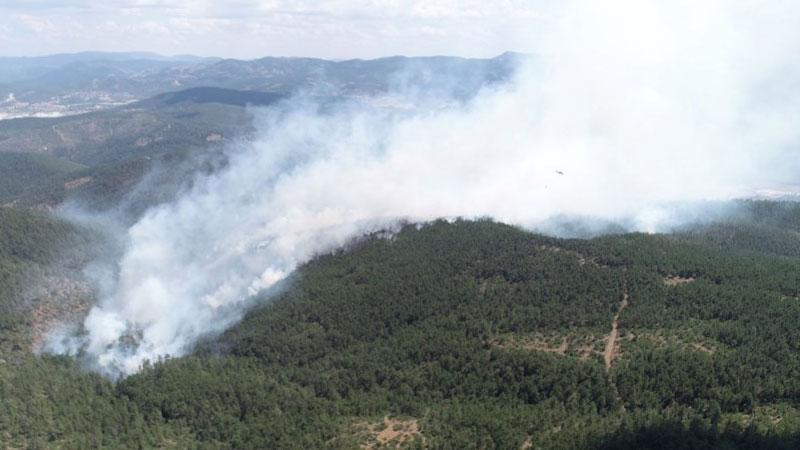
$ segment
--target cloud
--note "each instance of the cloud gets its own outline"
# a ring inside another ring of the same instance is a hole
[[[426,1],[416,0],[336,0],[332,1],[310,0],[239,1],[232,2],[167,0],[114,0],[107,2],[72,0],[43,2],[3,2],[0,11],[6,11],[6,25],[16,31],[15,42],[7,48],[21,55],[86,50],[146,50],[164,53],[187,53],[239,57],[281,56],[374,57],[389,54],[462,54],[468,56],[493,56],[509,49],[525,50],[523,40],[509,41],[509,35],[529,35],[540,15],[529,2],[509,1],[439,0]],[[12,18],[14,14],[33,17],[40,21],[56,24],[56,29],[30,29]],[[79,24],[82,31],[69,40],[57,39],[69,32],[72,24]],[[112,22],[119,25],[114,34],[105,25]],[[175,23],[189,26],[171,28]]]

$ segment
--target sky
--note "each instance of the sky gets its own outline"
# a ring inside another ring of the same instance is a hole
[[[336,59],[347,58],[369,58],[399,54],[412,56],[445,54],[469,57],[492,57],[505,51],[536,52],[536,32],[548,18],[541,1],[533,0],[164,0],[0,0],[0,56],[31,56],[92,50],[111,51],[149,51],[165,54],[189,54],[250,59],[265,56],[304,56]]]

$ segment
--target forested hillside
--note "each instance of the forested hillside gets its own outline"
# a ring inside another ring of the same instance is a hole
[[[35,339],[40,338],[49,322],[69,317],[69,310],[79,303],[86,304],[89,300],[88,287],[79,281],[79,272],[90,256],[91,233],[40,213],[8,208],[0,208],[0,358],[17,358],[30,352]]]
[[[79,164],[44,155],[12,152],[8,153],[0,153],[0,203],[10,202],[25,197],[39,196],[41,198],[47,198],[58,185],[67,182],[70,176],[85,167]]]
[[[80,368],[80,359],[31,356],[22,352],[4,353],[0,369],[0,436],[10,447],[255,448],[446,448],[549,449],[798,448],[800,444],[800,333],[795,325],[800,321],[800,262],[787,235],[780,234],[760,248],[749,237],[773,228],[796,233],[798,206],[760,203],[747,206],[773,211],[770,221],[718,225],[734,230],[721,242],[710,229],[666,235],[623,234],[587,240],[564,240],[545,237],[489,221],[408,225],[392,236],[372,236],[306,264],[225,334],[206,338],[190,356],[153,362],[139,374],[114,382]]]
[[[280,101],[281,96],[267,93],[201,88],[160,95],[125,107],[61,118],[26,118],[0,121],[0,204],[24,208],[49,209],[68,200],[80,203],[84,209],[97,210],[122,209],[131,219],[148,207],[171,198],[174,192],[188,184],[196,173],[211,170],[223,162],[221,146],[234,140],[247,138],[253,131],[253,112],[247,108],[251,105],[262,106]],[[146,175],[148,183],[140,185]]]

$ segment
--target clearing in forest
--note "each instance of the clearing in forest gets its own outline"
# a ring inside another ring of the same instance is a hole
[[[627,345],[631,343],[644,342],[652,343],[659,347],[677,347],[689,351],[696,351],[708,354],[714,354],[722,345],[718,342],[703,337],[702,335],[690,330],[662,330],[640,329],[628,330],[626,337],[619,338],[623,345]]]
[[[674,286],[682,285],[690,283],[697,280],[693,277],[683,277],[675,275],[669,275],[663,278],[664,284],[671,287]]]
[[[549,334],[541,333],[519,334],[514,333],[499,335],[489,340],[488,344],[496,348],[506,350],[513,350],[532,351],[550,353],[565,356],[575,356],[585,361],[593,356],[602,354],[602,339],[597,337],[590,329],[581,329],[563,333],[553,333]]]
[[[364,437],[359,447],[365,450],[386,449],[392,449],[401,448],[406,445],[417,439],[422,439],[419,423],[417,419],[409,419],[403,420],[396,418],[391,418],[387,416],[380,422],[359,422],[355,424],[356,431],[360,438]]]

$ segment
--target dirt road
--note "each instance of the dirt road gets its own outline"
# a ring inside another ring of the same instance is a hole
[[[623,298],[620,304],[620,306],[612,321],[612,327],[607,339],[606,347],[603,354],[606,371],[609,371],[612,365],[615,356],[617,352],[617,342],[619,335],[618,325],[619,317],[622,312],[629,304],[629,296],[627,288],[625,284],[623,291]]]

